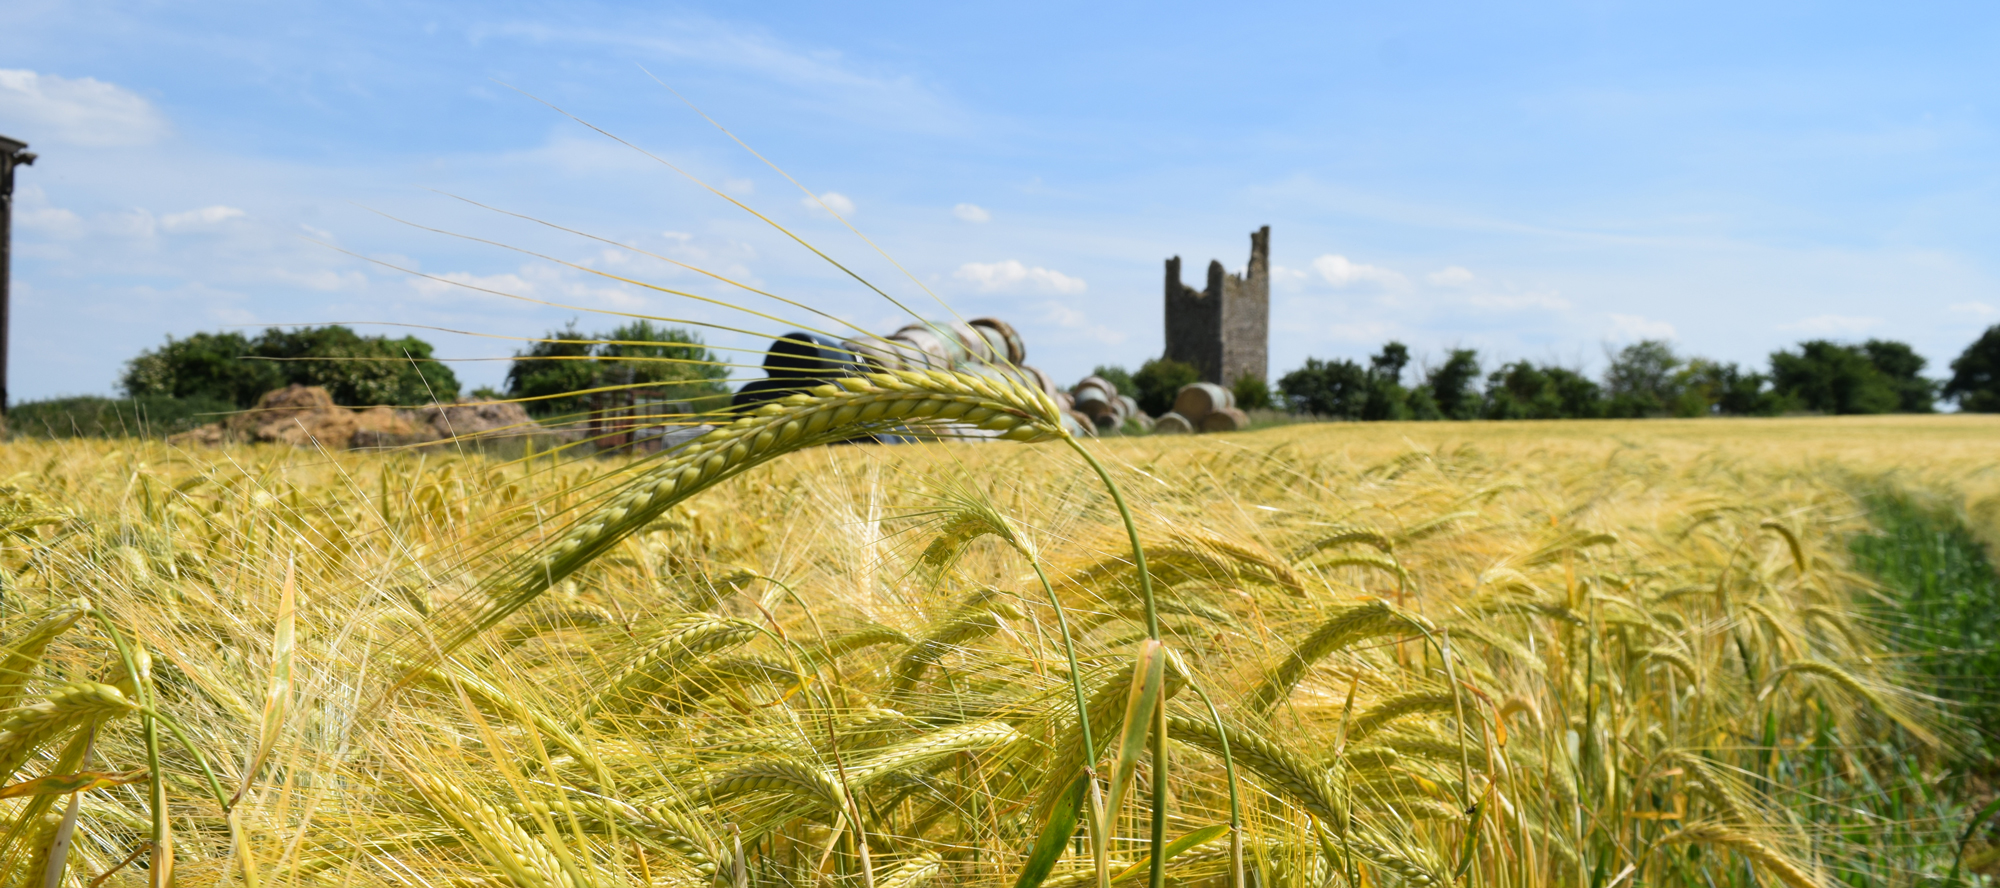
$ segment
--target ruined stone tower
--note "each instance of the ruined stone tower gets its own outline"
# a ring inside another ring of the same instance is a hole
[[[1182,284],[1180,256],[1165,260],[1165,357],[1195,366],[1204,381],[1230,386],[1245,375],[1267,380],[1267,360],[1269,301],[1268,251],[1270,228],[1266,226],[1251,234],[1251,254],[1244,275],[1228,274],[1219,260],[1210,262],[1205,290],[1197,290]]]

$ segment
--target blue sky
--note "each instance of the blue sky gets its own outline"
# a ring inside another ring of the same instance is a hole
[[[166,337],[242,324],[388,321],[528,337],[580,315],[400,273],[364,258],[544,300],[774,331],[775,321],[618,284],[573,268],[400,224],[383,214],[746,305],[775,307],[659,262],[456,202],[454,194],[740,277],[875,330],[900,325],[895,308],[735,207],[523,94],[565,107],[769,214],[906,302],[942,314],[916,284],[653,80],[673,87],[830,203],[963,316],[1002,315],[1026,334],[1030,361],[1069,381],[1102,362],[1135,365],[1161,349],[1161,260],[1182,255],[1192,284],[1211,257],[1240,267],[1254,227],[1273,226],[1273,375],[1314,356],[1362,358],[1391,337],[1434,359],[1450,348],[1600,368],[1607,345],[1664,336],[1685,352],[1762,366],[1769,352],[1809,337],[1906,339],[1931,360],[1934,375],[2000,313],[1999,13],[1973,4],[1313,4],[1296,6],[1003,4],[180,4],[13,0],[0,15],[0,133],[30,142],[42,159],[18,177],[12,397],[113,391],[122,361]],[[510,342],[426,332],[446,357],[505,357]],[[467,388],[501,380],[504,360],[457,364]],[[746,336],[714,333],[717,345],[754,345]]]

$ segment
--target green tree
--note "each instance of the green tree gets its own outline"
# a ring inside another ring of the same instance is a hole
[[[1401,420],[1411,418],[1410,393],[1402,384],[1402,374],[1410,359],[1409,351],[1405,345],[1395,340],[1384,344],[1382,351],[1370,358],[1368,396],[1362,408],[1361,418],[1367,420]]]
[[[432,359],[432,345],[415,337],[364,336],[343,325],[291,329],[269,328],[253,340],[233,332],[196,334],[181,340],[170,336],[162,347],[146,350],[128,362],[120,386],[132,398],[196,398],[226,401],[240,408],[252,407],[265,392],[291,384],[324,386],[336,402],[347,405],[410,404],[455,400],[460,384],[449,367]]]
[[[364,336],[343,325],[286,329],[269,328],[252,343],[252,356],[273,360],[288,384],[324,386],[335,402],[347,406],[405,405],[456,401],[460,383],[447,365],[434,361],[432,345],[411,335],[394,339],[381,336]]]
[[[1957,358],[1950,364],[1953,374],[1943,389],[1943,395],[1954,400],[1962,411],[1984,413],[2000,413],[2000,324],[1990,327]]]
[[[1606,415],[1621,418],[1634,418],[1669,415],[1676,412],[1681,393],[1677,371],[1685,363],[1664,340],[1642,340],[1625,347],[1612,356],[1604,375],[1604,387],[1608,400]]]
[[[178,398],[222,401],[240,408],[252,406],[266,392],[285,385],[284,370],[275,362],[244,360],[253,350],[252,342],[241,333],[196,333],[180,340],[170,335],[161,347],[145,350],[127,362],[119,384],[128,398]]]
[[[1471,349],[1453,349],[1443,364],[1428,370],[1421,390],[1435,406],[1435,410],[1442,418],[1460,420],[1478,418],[1482,407],[1482,396],[1477,386],[1481,373],[1476,351]],[[1412,409],[1421,419],[1424,411]]]
[[[726,392],[727,367],[721,366],[696,332],[682,328],[657,326],[642,319],[621,326],[607,333],[582,334],[573,323],[551,332],[522,352],[517,352],[507,375],[506,396],[538,399],[528,403],[529,412],[539,415],[572,414],[592,408],[591,396],[576,393],[609,388],[643,388],[672,400],[693,400]]]
[[[1100,365],[1093,369],[1091,374],[1111,383],[1121,395],[1137,398],[1139,391],[1130,372],[1120,365]]]
[[[1862,351],[1882,374],[1888,378],[1899,399],[1898,413],[1934,413],[1939,386],[1937,382],[1923,377],[1921,373],[1928,361],[1916,353],[1910,345],[1897,341],[1870,339],[1861,346]]]
[[[1278,390],[1289,412],[1339,419],[1360,419],[1369,394],[1369,374],[1350,360],[1338,359],[1329,362],[1309,357],[1301,368],[1288,372],[1279,379]]]
[[[1807,410],[1830,414],[1877,414],[1897,411],[1904,402],[1894,380],[1880,370],[1861,347],[1843,345],[1824,340],[1814,340],[1800,343],[1797,352],[1782,350],[1771,355],[1772,381],[1777,393]]]
[[[1199,381],[1199,371],[1190,364],[1165,358],[1147,360],[1131,378],[1138,393],[1135,397],[1144,413],[1155,416],[1171,411],[1176,397],[1183,386]]]

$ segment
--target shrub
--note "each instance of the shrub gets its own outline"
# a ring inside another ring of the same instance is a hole
[[[1505,365],[1489,375],[1483,415],[1491,419],[1528,419],[1595,418],[1603,415],[1603,399],[1600,387],[1579,372],[1556,366],[1536,366],[1524,360]]]
[[[64,438],[163,437],[219,420],[222,415],[238,409],[233,401],[201,396],[182,398],[153,396],[138,398],[116,399],[94,396],[77,396],[25,402],[12,406],[7,413],[7,427],[11,435],[39,438]]]
[[[1270,407],[1272,403],[1270,388],[1262,377],[1246,374],[1236,380],[1232,388],[1232,392],[1237,407],[1244,410],[1261,409]]]

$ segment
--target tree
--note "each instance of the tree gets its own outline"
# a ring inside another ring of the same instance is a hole
[[[1137,398],[1138,394],[1138,389],[1130,372],[1120,365],[1099,365],[1093,369],[1091,374],[1111,383],[1121,395]]]
[[[1664,340],[1640,340],[1611,355],[1604,377],[1604,387],[1609,400],[1606,415],[1622,418],[1635,418],[1667,415],[1674,412],[1681,393],[1675,371],[1685,363]]]
[[[1899,397],[1898,413],[1934,413],[1939,386],[1937,382],[1920,376],[1928,361],[1914,351],[1907,343],[1886,340],[1872,339],[1862,344],[1862,351],[1882,374],[1887,377]]]
[[[1454,349],[1443,364],[1427,371],[1422,390],[1435,405],[1435,409],[1442,418],[1463,420],[1477,418],[1482,408],[1482,398],[1477,386],[1481,373],[1476,351],[1471,349]],[[1412,410],[1422,419],[1422,411]]]
[[[592,364],[595,346],[590,337],[576,330],[573,321],[562,330],[550,331],[542,340],[531,343],[526,352],[516,352],[507,374],[505,391],[509,398],[534,399],[526,406],[532,414],[557,414],[575,412],[585,407],[583,399],[565,395],[595,387],[596,369]]]
[[[337,403],[349,405],[412,404],[456,400],[459,384],[449,367],[432,360],[432,345],[415,337],[364,336],[343,325],[267,330],[253,340],[238,333],[199,333],[182,340],[170,336],[161,348],[147,350],[129,361],[120,383],[126,394],[134,398],[206,398],[226,401],[240,408],[252,407],[265,392],[291,384],[324,386]]]
[[[1199,381],[1199,371],[1190,364],[1162,357],[1146,361],[1131,378],[1138,393],[1135,397],[1144,413],[1155,416],[1171,411],[1176,397],[1183,386]]]
[[[1962,411],[1984,413],[2000,413],[2000,325],[1991,326],[1957,358],[1950,365],[1954,375],[1943,387],[1943,395],[1954,400]]]
[[[590,396],[573,393],[612,387],[642,387],[658,392],[671,400],[690,400],[725,392],[728,368],[720,365],[697,333],[682,328],[657,326],[641,319],[605,333],[586,335],[576,330],[574,322],[548,334],[523,352],[517,352],[508,372],[506,392],[510,398],[536,398],[528,405],[531,413],[542,415],[577,413],[591,408]]]
[[[597,349],[599,383],[605,385],[645,385],[661,391],[669,400],[685,400],[722,391],[729,372],[703,344],[701,337],[693,331],[681,328],[655,326],[647,320],[638,320],[621,326],[602,336],[603,342]]]
[[[1363,406],[1361,418],[1367,420],[1401,420],[1411,418],[1410,393],[1401,383],[1402,374],[1410,359],[1408,348],[1400,342],[1390,341],[1384,345],[1381,351],[1370,358],[1368,396]]]
[[[276,362],[287,384],[324,386],[336,403],[352,406],[405,405],[455,401],[460,386],[449,366],[432,360],[432,345],[411,335],[391,340],[383,336],[364,336],[343,325],[303,327],[288,331],[269,327],[252,345],[252,355]]]
[[[1821,340],[1800,343],[1797,353],[1787,350],[1772,353],[1771,360],[1773,385],[1778,394],[1796,403],[1803,409],[1830,414],[1875,414],[1893,412],[1904,402],[1894,380],[1880,370],[1862,348]]]
[[[1370,375],[1354,362],[1342,359],[1330,361],[1308,358],[1303,367],[1289,372],[1279,379],[1278,390],[1289,412],[1339,419],[1360,419],[1369,394]]]
[[[170,335],[161,347],[144,350],[128,362],[120,379],[122,391],[130,398],[181,398],[223,401],[240,408],[253,406],[264,393],[285,385],[283,369],[274,362],[244,360],[252,351],[252,342],[239,332],[197,333],[180,340]]]

